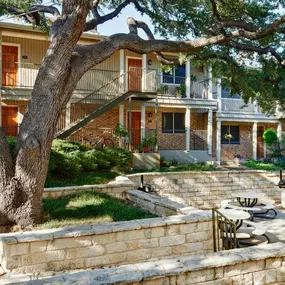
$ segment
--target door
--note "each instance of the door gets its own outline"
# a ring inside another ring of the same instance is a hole
[[[17,136],[18,132],[18,107],[16,106],[2,106],[2,129],[7,136]]]
[[[141,91],[142,87],[142,60],[140,59],[135,59],[129,58],[128,61],[128,90],[131,91]]]
[[[139,112],[132,112],[132,120],[131,127],[132,125],[131,132],[131,140],[132,148],[134,148],[136,149],[139,145],[141,141],[141,113]]]
[[[18,47],[12,46],[7,46],[3,45],[2,48],[2,85],[7,86],[17,86],[18,68]]]
[[[257,131],[257,158],[264,158],[264,143],[262,139],[262,138],[264,131],[264,126],[258,126]]]

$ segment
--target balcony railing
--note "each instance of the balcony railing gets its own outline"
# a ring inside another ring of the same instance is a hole
[[[224,98],[222,98],[222,111],[233,112],[251,113],[255,113],[255,105],[251,103],[250,102],[246,105],[243,99]]]
[[[157,94],[178,97],[186,97],[186,77],[173,76],[163,75],[154,69],[143,69],[135,67],[129,67],[126,77],[122,79],[121,85],[123,85],[125,91],[132,90],[132,91],[155,92],[159,92]],[[2,74],[2,87],[23,88],[33,88],[41,64],[10,62],[2,62],[3,71]],[[76,89],[94,91],[107,84],[120,76],[120,72],[118,71],[94,69],[89,69],[82,77],[78,83]],[[202,77],[200,77],[190,83],[190,98],[207,99],[208,97],[208,80]]]

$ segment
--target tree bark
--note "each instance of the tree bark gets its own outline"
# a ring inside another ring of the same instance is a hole
[[[1,168],[0,175],[0,225],[17,224],[24,227],[41,221],[42,201],[43,189],[48,169],[51,146],[55,131],[58,119],[70,98],[74,89],[81,76],[76,70],[76,66],[72,66],[71,61],[74,47],[78,41],[83,31],[87,14],[90,9],[86,0],[74,0],[65,5],[69,17],[64,16],[58,19],[56,23],[60,28],[53,32],[50,46],[40,68],[29,103],[20,128],[15,152],[14,159],[12,159],[7,142],[1,132],[0,137],[0,164]]]

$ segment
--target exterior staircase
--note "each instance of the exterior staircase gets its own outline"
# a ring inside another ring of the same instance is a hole
[[[124,80],[128,73],[124,73],[106,84],[77,102],[73,103],[69,107],[64,110],[62,115],[59,120],[57,127],[57,131],[55,135],[55,138],[65,139],[89,123],[113,108],[131,96],[138,96],[143,95],[143,92],[131,91],[125,91]]]

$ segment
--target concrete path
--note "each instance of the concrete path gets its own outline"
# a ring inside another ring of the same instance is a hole
[[[278,216],[274,219],[273,220],[256,218],[255,217],[254,222],[257,222],[263,225],[266,229],[269,239],[270,237],[271,242],[280,242],[278,241],[285,243],[285,209],[280,208],[282,207],[277,207]]]

